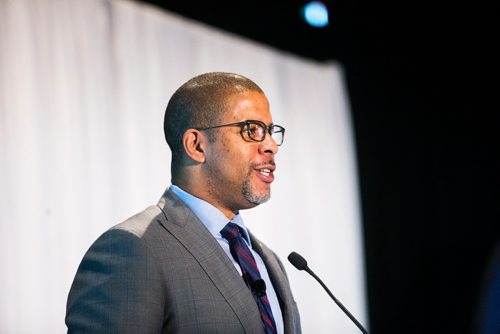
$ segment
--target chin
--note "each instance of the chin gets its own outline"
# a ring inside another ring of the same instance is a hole
[[[242,194],[246,200],[250,203],[254,204],[254,206],[267,202],[271,198],[271,193],[270,184],[264,184],[264,186],[261,182],[253,183],[251,182],[256,180],[251,179],[249,174],[242,184]]]
[[[250,190],[244,188],[243,191],[243,195],[247,201],[253,204],[257,205],[262,204],[266,202],[270,199],[271,195],[270,191],[264,192],[247,191]]]

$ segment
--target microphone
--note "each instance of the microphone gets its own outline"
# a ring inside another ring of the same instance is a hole
[[[258,279],[251,284],[251,291],[255,293],[257,297],[262,297],[265,293],[266,289],[266,285],[264,280],[262,279]]]
[[[327,287],[321,280],[307,265],[307,261],[299,254],[295,252],[291,252],[288,257],[289,262],[300,271],[304,270],[307,272],[317,280],[330,296],[333,300],[341,309],[361,331],[363,334],[368,334],[367,330],[362,326],[359,322],[344,306],[331,292]]]

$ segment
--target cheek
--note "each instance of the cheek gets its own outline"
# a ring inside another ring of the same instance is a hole
[[[244,179],[251,169],[252,161],[253,158],[256,154],[258,147],[252,143],[245,142],[242,140],[232,140],[225,138],[221,140],[221,142],[217,149],[212,152],[213,157],[212,159],[217,161],[221,169],[225,171],[225,174],[237,179]]]
[[[226,138],[226,140],[222,140],[221,144],[221,148],[219,151],[221,159],[224,159],[226,162],[235,164],[236,165],[244,164],[249,162],[251,154],[251,145],[241,140],[230,140]]]
[[[251,171],[251,156],[247,150],[228,150],[224,159],[224,163],[223,168],[225,168],[230,175],[234,178],[234,181],[243,181]]]

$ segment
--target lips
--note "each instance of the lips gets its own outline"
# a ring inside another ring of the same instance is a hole
[[[254,167],[257,173],[258,178],[262,181],[266,183],[270,183],[274,181],[274,176],[273,172],[275,171],[276,167],[274,163],[275,162],[271,163]]]

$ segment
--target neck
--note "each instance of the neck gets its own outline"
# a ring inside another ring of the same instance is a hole
[[[203,180],[199,180],[194,176],[187,176],[181,177],[181,175],[177,174],[176,177],[172,177],[171,183],[177,186],[186,192],[194,196],[203,200],[212,205],[221,211],[225,215],[228,220],[232,220],[236,214],[238,214],[239,210],[233,210],[224,205],[206,190],[209,189],[207,186],[203,186],[204,184]]]

